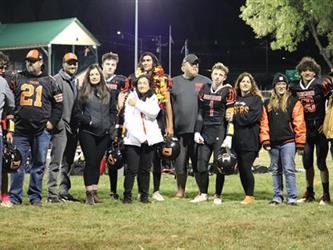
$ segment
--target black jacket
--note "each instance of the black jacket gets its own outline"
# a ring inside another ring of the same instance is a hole
[[[243,151],[251,151],[258,152],[260,148],[259,137],[259,132],[261,116],[263,108],[263,102],[259,96],[254,96],[251,94],[244,96],[237,96],[236,101],[234,105],[234,110],[235,112],[233,118],[234,127],[233,146],[236,152]]]
[[[104,104],[98,96],[95,93],[90,100],[86,103],[82,103],[79,96],[80,118],[80,130],[98,136],[102,136],[108,134],[110,134],[116,122],[117,115],[116,100],[115,96],[110,94],[110,98],[108,103]]]

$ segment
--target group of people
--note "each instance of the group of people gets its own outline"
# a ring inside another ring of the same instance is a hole
[[[317,163],[322,181],[323,193],[319,204],[328,204],[330,200],[328,170],[326,164],[328,141],[322,131],[325,114],[325,103],[333,86],[333,74],[320,78],[320,67],[311,57],[304,57],[296,67],[300,77],[299,81],[291,83],[283,73],[277,73],[274,77],[270,99],[264,100],[253,76],[247,72],[240,73],[233,86],[225,83],[230,69],[219,61],[211,68],[211,79],[199,74],[199,58],[194,54],[185,55],[181,65],[182,74],[173,78],[165,74],[156,56],[148,51],[140,56],[137,70],[128,77],[115,74],[119,58],[117,54],[110,52],[102,56],[102,68],[97,64],[90,65],[86,70],[83,80],[79,83],[76,76],[79,62],[77,55],[71,52],[64,54],[61,71],[53,77],[45,73],[42,53],[34,48],[25,56],[26,70],[15,74],[5,74],[10,59],[0,52],[0,112],[9,124],[0,138],[1,157],[3,144],[2,138],[16,147],[22,156],[20,169],[11,174],[9,186],[7,173],[2,170],[1,187],[2,207],[22,204],[26,158],[31,155],[30,180],[28,190],[29,200],[32,205],[42,206],[42,186],[48,148],[51,142],[51,159],[47,169],[47,203],[79,201],[70,194],[70,171],[79,142],[86,162],[83,176],[86,195],[86,204],[93,205],[102,201],[98,194],[101,160],[112,166],[115,161],[110,154],[106,156],[107,149],[114,144],[121,145],[123,156],[126,160],[124,183],[123,204],[133,203],[132,192],[136,178],[138,187],[139,199],[142,203],[149,203],[150,175],[151,168],[153,173],[153,199],[160,201],[165,200],[160,191],[162,165],[165,163],[156,148],[167,138],[177,137],[181,150],[174,162],[177,186],[176,198],[180,199],[185,197],[187,174],[190,159],[198,189],[198,195],[190,201],[196,203],[208,200],[209,172],[210,160],[213,153],[213,165],[216,175],[215,192],[213,202],[217,205],[222,204],[222,193],[226,174],[218,170],[218,155],[221,149],[232,151],[237,155],[237,166],[245,195],[242,204],[251,204],[255,202],[255,180],[251,170],[261,146],[270,153],[273,180],[273,197],[270,203],[276,205],[283,203],[283,173],[286,180],[287,194],[287,204],[295,205],[299,202],[311,202],[315,200],[314,185],[314,148],[316,147]],[[294,160],[296,151],[303,156],[303,164],[306,171],[307,188],[303,198],[298,200]],[[108,172],[110,181],[110,198],[116,200],[120,198],[117,192],[118,169],[110,167]]]

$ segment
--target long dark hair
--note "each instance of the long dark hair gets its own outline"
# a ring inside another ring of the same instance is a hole
[[[101,99],[103,104],[107,104],[109,102],[110,96],[109,92],[107,89],[104,77],[101,69],[98,64],[93,64],[88,67],[88,68],[83,81],[82,86],[80,89],[80,100],[82,103],[86,103],[90,101],[94,95],[98,96]],[[101,78],[99,83],[96,85],[92,85],[89,78],[90,73],[93,69],[97,69],[99,73]]]
[[[140,66],[141,70],[143,70],[142,61],[144,56],[149,56],[151,57],[153,62],[152,68],[153,70],[156,66],[160,65],[160,64],[156,56],[151,52],[146,52],[142,53],[139,59],[138,66],[139,68]]]
[[[240,87],[239,85],[241,81],[242,81],[245,76],[249,77],[252,86],[251,87],[250,93],[253,95],[257,95],[258,96],[262,99],[263,99],[263,97],[255,81],[253,76],[250,73],[246,72],[242,72],[238,77],[235,83],[235,89],[238,96],[241,96],[241,92]]]

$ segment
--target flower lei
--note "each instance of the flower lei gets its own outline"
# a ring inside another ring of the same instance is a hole
[[[159,64],[159,66],[154,67],[152,71],[152,78],[154,82],[154,90],[156,95],[158,99],[159,104],[162,109],[164,109],[167,101],[167,97],[166,96],[169,89],[169,81],[168,76],[166,76],[163,68]],[[142,68],[137,68],[135,74],[136,78],[145,73],[140,69]]]

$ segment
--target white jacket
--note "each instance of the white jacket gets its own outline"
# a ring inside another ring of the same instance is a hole
[[[160,110],[157,97],[155,94],[148,98],[144,101],[140,100],[136,92],[137,91],[132,91],[129,95],[125,104],[124,123],[124,127],[127,129],[126,136],[124,139],[124,144],[127,145],[141,146],[141,144],[147,141],[148,145],[150,146],[163,141],[163,137],[160,129],[157,122],[156,118]],[[128,104],[128,100],[133,98],[137,99],[137,104],[133,107]]]

